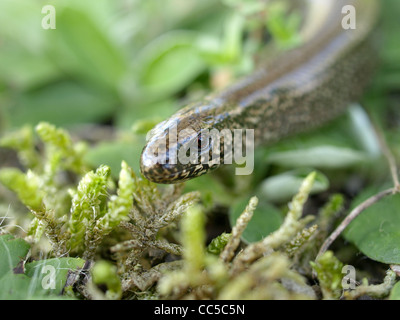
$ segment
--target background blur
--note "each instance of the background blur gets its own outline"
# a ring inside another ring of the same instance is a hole
[[[50,1],[28,0],[0,0],[0,135],[25,125],[35,126],[39,121],[47,121],[100,142],[88,153],[88,161],[95,166],[106,162],[118,173],[121,159],[126,159],[137,171],[140,152],[144,144],[144,134],[156,123],[164,119],[190,100],[196,99],[229,82],[231,78],[251,71],[253,67],[253,56],[261,44],[248,36],[244,42],[243,35],[257,29],[261,20],[243,18],[259,12],[262,1],[226,0],[66,0]],[[400,1],[386,0],[382,2],[382,16],[380,30],[380,69],[362,104],[384,122],[389,120],[391,128],[396,128],[399,120],[400,70],[400,48],[398,35],[400,30]],[[281,17],[282,6],[269,6],[267,25],[274,38],[284,47],[296,42],[294,30],[299,26],[299,18],[295,15]],[[49,4],[56,8],[56,30],[43,30],[41,23],[46,14],[42,13],[42,7]],[[400,135],[396,129],[390,133],[395,142],[400,140]],[[289,147],[302,149],[302,144],[297,141]],[[96,130],[98,124],[103,125],[101,130]]]
[[[122,135],[115,139],[113,133],[129,129],[140,119],[147,119],[135,127],[142,134],[179,108],[189,99],[200,97],[209,91],[209,78],[213,70],[230,65],[234,69],[244,71],[251,69],[251,62],[241,46],[243,28],[242,17],[231,13],[236,1],[194,0],[65,0],[49,1],[27,0],[1,0],[0,5],[0,134],[26,125],[35,126],[42,120],[69,129],[82,137],[102,142],[88,154],[88,159],[94,166],[106,162],[118,173],[121,159],[126,159],[137,171],[139,155],[144,143],[143,136]],[[44,30],[41,24],[46,15],[41,9],[48,4],[53,5],[56,11],[56,29]],[[97,130],[89,124],[106,125]]]
[[[177,107],[173,98],[203,73],[208,63],[199,57],[197,42],[201,36],[213,46],[218,46],[218,35],[228,8],[219,1],[209,0],[202,1],[186,0],[123,0],[53,1],[1,0],[0,7],[0,80],[2,118],[2,128],[17,127],[28,123],[34,125],[41,121],[46,121],[69,128],[84,123],[106,123],[122,128],[130,127],[136,119],[157,115],[160,119]],[[55,5],[56,13],[56,30],[44,30],[40,24],[45,15],[40,12],[45,4]]]

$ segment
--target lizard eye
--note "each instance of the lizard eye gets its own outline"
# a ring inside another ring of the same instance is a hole
[[[201,133],[200,133],[197,138],[197,144],[198,150],[201,150],[203,142],[203,137]]]
[[[199,151],[206,150],[209,146],[209,140],[210,140],[208,135],[201,133],[200,132],[197,138],[197,146]]]

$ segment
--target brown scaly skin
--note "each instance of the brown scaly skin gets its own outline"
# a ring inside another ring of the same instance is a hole
[[[350,103],[358,100],[370,78],[376,63],[376,54],[371,35],[377,19],[378,0],[324,0],[327,4],[331,4],[329,15],[322,27],[317,30],[311,40],[300,47],[288,52],[222,92],[206,98],[202,101],[183,108],[167,120],[159,124],[150,132],[148,141],[141,155],[141,171],[146,178],[157,183],[177,183],[199,176],[217,168],[219,164],[210,165],[201,161],[201,157],[207,154],[212,155],[212,143],[201,145],[203,138],[201,130],[246,129],[254,129],[255,145],[270,143],[291,135],[317,127],[340,115]],[[202,149],[196,155],[197,164],[183,164],[178,161],[171,161],[171,155],[180,151],[184,152],[192,143]],[[357,28],[353,30],[344,30],[341,25],[343,17],[342,7],[348,4],[355,6],[357,13]],[[170,134],[174,129],[178,133],[187,131],[177,141],[169,140]],[[223,162],[223,140],[220,146],[221,165]],[[155,156],[164,156],[165,163],[160,163]]]

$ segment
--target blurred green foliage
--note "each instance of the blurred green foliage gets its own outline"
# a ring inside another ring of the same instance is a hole
[[[64,299],[69,298],[60,295],[66,284],[67,276],[70,271],[74,271],[83,266],[84,260],[77,258],[64,257],[60,258],[39,260],[28,263],[25,263],[28,258],[28,253],[30,249],[30,245],[22,239],[15,239],[9,235],[0,235],[0,279],[1,285],[0,300],[23,300],[30,299],[34,300],[53,299]]]
[[[2,125],[8,128],[45,121],[66,127],[74,127],[86,123],[110,123],[122,128],[129,128],[137,119],[167,116],[184,103],[181,99],[190,99],[195,91],[205,93],[210,90],[210,78],[217,70],[228,65],[233,69],[233,74],[242,74],[252,69],[252,55],[260,44],[252,38],[244,40],[243,33],[266,25],[264,18],[254,19],[253,15],[266,9],[257,0],[240,3],[240,10],[236,10],[239,2],[206,0],[202,1],[188,0],[120,0],[116,1],[104,0],[73,1],[55,0],[48,2],[23,0],[17,1],[5,0],[0,3],[0,97]],[[299,16],[291,14],[289,30],[283,30],[284,7],[275,5],[269,14],[273,32],[282,43],[290,41],[297,29]],[[43,29],[40,22],[47,16],[41,9],[48,4],[53,5],[56,11],[56,29]]]
[[[47,121],[57,125],[70,126],[91,122],[108,122],[127,127],[139,118],[170,114],[177,106],[172,103],[173,95],[182,90],[205,70],[206,62],[200,56],[195,40],[203,34],[201,29],[213,30],[208,26],[218,24],[224,9],[218,2],[212,1],[153,0],[147,1],[128,0],[124,1],[95,0],[83,1],[49,1],[56,8],[56,30],[44,30],[41,26],[41,21],[45,16],[41,11],[45,3],[41,1],[15,1],[5,0],[0,3],[0,100],[8,128],[30,123],[34,125],[41,121]]]

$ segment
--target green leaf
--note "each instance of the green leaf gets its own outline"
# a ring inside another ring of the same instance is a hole
[[[84,260],[77,258],[68,258],[64,257],[62,258],[56,258],[31,262],[25,265],[26,273],[25,273],[31,280],[30,287],[35,287],[37,292],[41,292],[41,294],[48,295],[52,294],[59,295],[66,284],[67,277],[69,272],[77,270],[78,268],[82,268],[84,264]],[[52,278],[55,280],[54,287],[52,286],[50,282]],[[43,287],[43,284],[48,286]]]
[[[125,129],[131,128],[136,123],[143,120],[149,123],[154,121],[153,127],[158,123],[164,120],[173,114],[176,110],[179,103],[175,100],[166,97],[159,101],[148,102],[144,101],[136,101],[131,104],[123,106],[119,112],[115,116],[115,123],[118,128]],[[141,130],[135,132],[136,134],[143,133],[147,134],[147,132],[142,132],[145,130],[142,126]],[[148,131],[153,128],[147,127]]]
[[[231,7],[236,10],[240,10],[244,15],[254,15],[263,10],[265,10],[265,3],[255,0],[248,1],[238,0],[222,0],[221,2],[225,5]]]
[[[21,89],[28,89],[44,83],[48,82],[57,77],[58,73],[58,69],[54,65],[46,56],[41,53],[37,54],[29,53],[17,46],[11,45],[4,46],[0,52],[0,80],[3,82]]]
[[[164,35],[156,39],[146,47],[140,55],[138,65],[140,69],[139,81],[143,89],[158,96],[172,94],[182,89],[204,70],[205,65],[193,44],[197,34],[190,32],[176,31]]]
[[[236,199],[236,196],[228,192],[224,185],[217,180],[217,179],[210,174],[205,175],[201,176],[195,179],[189,180],[185,185],[184,192],[198,191],[201,193],[202,201],[203,205],[210,208],[216,203],[228,206],[232,205],[232,201]]]
[[[69,6],[57,10],[57,29],[51,31],[47,42],[49,53],[58,64],[60,68],[68,72],[72,72],[93,82],[108,87],[112,89],[116,89],[129,68],[122,54],[122,51],[108,34],[95,23],[88,12]]]
[[[290,151],[277,152],[269,155],[267,160],[268,162],[282,166],[291,167],[310,167],[330,169],[346,168],[352,166],[359,165],[366,162],[368,158],[367,153],[348,148],[338,147],[331,145],[320,145],[322,146],[317,146],[306,149],[301,149]]]
[[[28,124],[36,125],[38,122],[43,121],[49,122],[55,125],[61,125],[66,126],[81,123],[94,122],[103,120],[115,110],[115,98],[105,91],[98,90],[84,86],[78,83],[65,81],[49,85],[40,89],[23,94],[18,97],[15,105],[10,113],[10,118],[12,125],[17,126]]]
[[[252,218],[248,224],[242,235],[242,239],[247,243],[251,243],[259,241],[278,229],[282,225],[283,219],[280,211],[276,208],[267,202],[263,198],[259,203],[256,209],[253,214]],[[243,199],[234,205],[231,209],[229,217],[231,226],[235,225],[236,221],[248,203],[248,199]]]
[[[13,271],[13,269],[17,267],[18,263],[24,260],[30,249],[30,245],[22,239],[16,239],[10,235],[4,235],[0,237],[0,278],[5,274]]]
[[[225,33],[224,37],[223,50],[222,54],[225,56],[226,62],[234,62],[238,60],[241,54],[242,47],[242,43],[244,24],[245,21],[243,16],[236,13],[231,16],[227,21],[225,27]]]
[[[0,279],[1,284],[0,285],[0,300],[18,300],[35,299],[33,295],[35,293],[30,289],[31,279],[24,274],[15,274],[11,271],[10,271]]]
[[[139,141],[135,142],[131,141],[115,141],[111,142],[104,142],[97,145],[89,150],[85,156],[85,162],[93,167],[97,167],[102,164],[108,165],[111,169],[113,177],[117,178],[121,167],[121,161],[124,160],[132,167],[134,172],[139,172],[140,155],[144,145],[144,140],[143,142]]]
[[[301,40],[298,34],[299,29],[301,22],[301,16],[299,12],[288,14],[289,8],[286,2],[272,2],[268,7],[268,13],[267,26],[269,31],[281,49],[288,49],[299,44]]]
[[[54,258],[56,259],[42,260],[33,262],[25,265],[26,274],[16,274],[11,271],[5,274],[0,280],[0,299],[26,300],[27,299],[65,299],[65,297],[59,296],[66,283],[68,272],[73,271],[83,266],[84,260],[76,258]],[[54,279],[54,286],[50,281]]]
[[[400,264],[400,194],[395,194],[384,198],[362,212],[347,228],[344,233],[345,238],[353,243],[367,256],[372,259],[383,263],[392,264]],[[369,197],[380,191],[375,188],[365,191],[353,201],[352,208],[354,208]]]
[[[302,169],[286,172],[282,174],[270,177],[264,180],[260,186],[257,195],[261,198],[271,202],[283,202],[291,199],[298,191],[303,181],[312,170]],[[329,186],[329,182],[326,176],[319,172],[317,172],[316,176],[315,181],[311,190],[311,194],[318,193],[327,190]]]
[[[138,120],[134,122],[131,128],[132,132],[137,135],[145,135],[152,129],[160,122],[164,120],[163,119],[158,117],[150,119],[144,119]]]
[[[242,64],[246,62],[242,56],[243,46],[243,37],[245,22],[244,16],[238,13],[234,13],[227,18],[224,25],[224,33],[222,39],[209,34],[202,34],[197,40],[196,45],[202,57],[207,63],[208,65],[217,66],[231,65],[237,67],[241,66],[239,62],[243,59]]]
[[[21,46],[21,51],[26,51],[31,54],[41,51],[45,34],[40,26],[42,4],[38,2],[28,1],[24,1],[18,5],[14,0],[2,0],[0,3],[0,32],[2,40],[4,40],[7,45],[2,47],[2,52],[6,46],[7,48],[9,42],[15,43]]]
[[[290,167],[310,167],[322,169],[339,169],[348,168],[365,164],[369,164],[380,155],[380,149],[378,139],[366,112],[358,105],[352,105],[345,114],[334,121],[315,131],[300,134],[295,137],[288,139],[268,148],[266,160],[268,163]]]
[[[396,283],[392,289],[389,297],[390,300],[400,300],[400,281]]]

